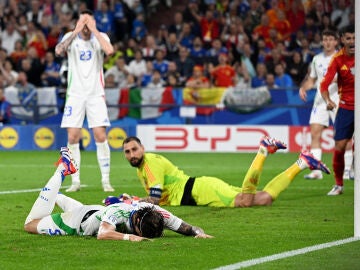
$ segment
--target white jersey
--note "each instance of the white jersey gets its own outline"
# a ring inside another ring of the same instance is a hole
[[[92,34],[90,40],[85,40],[81,38],[79,34],[78,34],[71,43],[67,50],[68,62],[68,85],[67,94],[73,96],[79,97],[94,96],[104,96],[104,78],[103,69],[104,53],[99,42],[96,37]],[[65,34],[61,42],[69,38],[72,32]],[[109,43],[110,41],[109,37],[104,33],[100,33]]]
[[[102,221],[106,222],[116,227],[116,231],[123,233],[129,233],[133,234],[134,230],[130,220],[132,216],[138,209],[149,206],[154,206],[158,212],[162,214],[164,218],[164,227],[173,231],[177,231],[182,223],[182,219],[175,216],[168,211],[164,209],[159,206],[144,202],[140,202],[131,204],[121,203],[112,204],[106,207],[92,215],[88,220],[81,224],[81,227],[83,231],[83,235],[96,235]]]
[[[320,91],[320,83],[325,75],[330,62],[333,56],[336,52],[335,52],[331,55],[327,56],[323,52],[314,56],[314,57],[310,66],[310,77],[313,78],[317,78],[317,79],[315,84],[317,89],[317,93],[315,99],[314,104],[325,103],[325,102],[322,97]],[[338,94],[338,90],[337,83],[333,82],[329,87],[329,91],[331,99],[336,103],[337,103],[339,99]]]

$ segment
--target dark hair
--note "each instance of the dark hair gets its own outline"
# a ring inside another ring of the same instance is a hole
[[[335,38],[336,40],[337,38],[338,37],[336,32],[332,30],[327,29],[323,31],[321,35],[324,36],[331,36]]]
[[[346,34],[347,33],[355,33],[355,26],[352,24],[349,25],[344,27],[340,30],[340,35],[342,36]]]
[[[164,218],[162,214],[155,209],[156,208],[152,206],[148,206],[146,207],[140,208],[136,213],[136,225],[139,229],[141,235],[140,236],[148,238],[154,238],[161,237],[163,233],[164,227]]]
[[[139,138],[135,136],[130,136],[126,138],[125,138],[122,145],[124,146],[126,144],[132,141],[136,141],[137,143],[141,145],[141,142]]]
[[[90,9],[86,9],[82,11],[81,10],[80,15],[86,14],[92,16],[93,16],[93,11],[89,10]]]

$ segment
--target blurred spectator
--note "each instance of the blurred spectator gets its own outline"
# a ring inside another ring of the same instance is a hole
[[[111,10],[107,1],[101,1],[100,6],[101,7],[94,12],[94,17],[96,22],[96,26],[99,31],[102,32],[106,33],[110,36],[108,37],[113,37],[114,29],[114,12]]]
[[[27,23],[27,19],[25,14],[22,14],[17,17],[16,29],[22,37],[23,39],[26,35],[27,29],[28,28]]]
[[[196,14],[200,11],[199,10],[198,0],[188,0],[188,3],[183,13],[183,16],[184,22],[189,23],[191,26],[192,32],[195,36],[199,36],[201,35],[200,26],[196,17],[196,16],[193,15]]]
[[[141,86],[145,86],[151,82],[153,71],[154,70],[153,67],[152,61],[147,61],[146,64],[146,72],[142,75],[140,83]]]
[[[265,64],[260,62],[259,62],[256,67],[256,74],[255,76],[251,78],[251,87],[254,88],[267,85],[266,84],[266,79],[267,69]]]
[[[175,12],[174,16],[173,21],[168,28],[169,35],[171,33],[175,33],[177,38],[179,37],[181,32],[182,32],[184,23],[183,19],[183,15],[182,12],[178,11],[179,12]]]
[[[224,26],[221,36],[221,40],[228,50],[236,48],[239,42],[245,43],[249,40],[246,33],[244,31],[241,21],[237,21],[239,22],[234,22],[229,25]]]
[[[40,25],[43,15],[43,11],[41,8],[41,4],[39,0],[32,0],[30,3],[30,11],[29,9],[26,13],[27,20],[28,22],[32,22],[37,25]]]
[[[154,70],[156,70],[160,72],[162,78],[165,80],[168,69],[168,62],[165,58],[164,55],[165,57],[164,51],[160,49],[157,49],[155,53],[155,58],[153,61],[153,66]]]
[[[15,24],[11,22],[8,22],[4,31],[1,32],[1,37],[0,35],[1,42],[1,46],[6,50],[8,55],[10,55],[14,50],[16,41],[20,40],[24,39],[23,38],[20,34],[15,28]]]
[[[103,63],[104,71],[110,70],[109,69],[114,66],[118,58],[121,57],[125,57],[123,52],[122,51],[122,43],[118,42],[113,44],[114,49],[114,53],[110,55],[106,55],[104,59],[104,65]]]
[[[166,79],[166,85],[174,87],[176,87],[180,86],[180,77],[181,77],[179,72],[177,71],[177,67],[175,62],[171,61],[169,63],[167,76]]]
[[[182,28],[182,32],[180,34],[178,38],[181,46],[185,46],[186,48],[191,49],[193,45],[193,41],[195,37],[192,33],[191,26],[189,23],[184,23]]]
[[[263,13],[263,7],[259,1],[257,0],[250,0],[250,8],[245,14],[245,18],[243,18],[244,22],[244,29],[245,29],[247,33],[253,33],[254,28],[259,25],[261,21],[261,17]],[[239,8],[241,8],[241,5],[243,4],[240,4]],[[245,2],[247,1],[243,1],[241,2]]]
[[[130,62],[128,66],[128,72],[134,76],[135,78],[139,78],[140,77],[144,74],[146,73],[146,63],[144,59],[143,58],[142,52],[139,48],[135,53],[135,59],[131,61]]]
[[[221,40],[217,38],[213,40],[211,44],[211,48],[207,51],[206,55],[207,57],[207,61],[215,65],[218,63],[218,58],[220,54],[227,54],[228,52],[228,50],[222,44]]]
[[[3,80],[3,86],[6,87],[13,85],[17,82],[18,77],[18,73],[14,70],[13,65],[9,57],[4,62],[0,62],[0,73],[2,74]]]
[[[286,17],[290,23],[291,27],[291,31],[292,33],[296,33],[304,24],[305,20],[305,14],[304,7],[302,1],[303,0],[294,0],[287,6],[286,11]]]
[[[313,16],[310,15],[306,15],[305,19],[305,23],[304,24],[300,29],[304,34],[306,38],[310,41],[314,38],[315,33],[319,31],[318,27],[315,24]]]
[[[45,56],[44,67],[44,71],[41,75],[42,85],[45,86],[60,86],[61,84],[60,70],[61,66],[59,63],[55,62],[55,56],[53,51],[48,51]]]
[[[202,66],[198,65],[197,65],[195,66],[194,66],[192,75],[186,82],[185,86],[189,88],[196,89],[194,90],[201,88],[209,88],[210,86],[210,82],[208,78],[204,75],[204,69]]]
[[[188,49],[185,47],[180,47],[179,52],[179,56],[175,61],[177,68],[177,70],[180,74],[180,84],[183,85],[184,85],[187,79],[191,76],[195,62],[190,58]]]
[[[148,34],[145,39],[145,45],[142,49],[144,59],[147,60],[153,60],[155,56],[155,51],[157,48],[156,42],[154,36],[149,34]]]
[[[136,19],[133,21],[132,26],[131,37],[135,39],[135,40],[139,42],[145,37],[147,33],[147,29],[145,24],[144,21],[144,16],[142,13],[138,13],[140,14],[137,14]]]
[[[275,23],[274,24],[274,28],[277,30],[281,37],[281,40],[287,42],[285,43],[289,44],[291,37],[292,32],[291,31],[291,27],[290,23],[287,19],[285,14],[284,11],[280,10],[278,10],[277,13],[277,19]]]
[[[302,81],[307,73],[307,65],[304,63],[301,55],[300,52],[294,52],[292,57],[290,58],[288,64],[287,62],[287,67],[286,71],[291,77],[295,86],[300,87],[300,85]]]
[[[178,40],[175,33],[170,33],[167,40],[165,48],[166,50],[166,58],[167,60],[172,61],[179,57],[179,45]]]
[[[209,47],[212,41],[220,36],[220,25],[219,21],[215,18],[214,17],[214,12],[210,10],[206,10],[205,15],[206,16],[200,16],[200,15],[195,12],[197,11],[192,10],[192,15],[196,18],[200,25],[201,36],[205,44],[205,48],[207,46]]]
[[[21,104],[25,110],[29,111],[33,111],[35,106],[37,105],[38,100],[37,91],[34,85],[28,82],[28,78],[26,74],[26,73],[21,71],[18,76],[18,80],[15,86],[18,90],[18,97]]]
[[[122,88],[126,85],[127,81],[127,77],[129,73],[128,68],[125,61],[124,57],[120,56],[116,61],[114,66],[110,68],[105,72],[104,76],[105,80],[105,84],[107,87],[111,85],[111,86],[116,87],[121,89]]]
[[[20,70],[25,72],[27,76],[27,80],[32,84],[36,86],[41,86],[42,84],[41,80],[40,75],[43,71],[43,66],[40,61],[36,50],[37,49],[30,47],[27,52],[27,57],[21,61],[21,65]]]
[[[236,87],[240,88],[244,88],[248,89],[250,87],[251,83],[251,78],[248,71],[247,71],[246,67],[243,62],[239,63],[236,63],[234,67],[236,75],[235,76],[234,83]]]
[[[319,32],[321,33],[325,30],[337,31],[337,29],[332,23],[330,17],[330,15],[326,14],[325,13],[322,17],[321,23],[319,27]]]
[[[151,79],[151,80],[146,86],[146,87],[153,88],[159,88],[163,87],[166,83],[163,79],[161,74],[159,70],[154,69],[153,72]]]
[[[165,49],[169,34],[168,31],[167,26],[164,24],[162,24],[157,32],[156,43],[159,48]]]
[[[129,29],[128,22],[126,15],[127,8],[126,4],[124,4],[122,0],[114,0],[116,1],[112,1],[114,6],[113,5],[114,15],[114,28],[115,40],[118,41],[123,40],[128,38],[128,32],[129,34],[128,27]]]
[[[5,124],[9,124],[10,123],[11,113],[11,107],[10,103],[6,101],[4,94],[4,90],[2,86],[0,84],[0,126]]]
[[[28,23],[28,29],[26,35],[26,39],[27,41],[26,46],[28,49],[31,48],[35,48],[37,52],[37,56],[41,59],[45,57],[46,52],[48,48],[45,36],[41,30],[36,26],[34,22],[30,21]]]
[[[290,89],[294,86],[293,81],[290,75],[286,73],[285,72],[285,68],[283,64],[281,63],[277,63],[275,66],[275,84],[280,88],[286,89]]]
[[[270,29],[271,31],[269,16],[268,18],[267,14],[262,14],[260,24],[256,26],[253,30],[252,35],[252,39],[255,41],[260,37],[264,39],[266,46],[266,47],[271,48],[272,42],[270,39]]]
[[[234,86],[235,84],[236,79],[235,75],[236,75],[234,68],[229,65],[228,62],[228,56],[223,53],[218,56],[218,60],[219,64],[215,67],[211,64],[209,66],[209,70],[214,86],[219,87],[225,87]]]
[[[267,49],[264,39],[260,38],[258,38],[253,44],[253,55],[254,63],[258,63],[260,62],[264,63],[271,53],[271,51],[268,47]]]
[[[334,26],[336,26],[338,30],[339,30],[348,25],[349,25],[349,19],[351,11],[351,5],[348,5],[347,0],[338,0],[337,2],[336,0],[336,5],[333,10],[331,14],[331,20]]]
[[[266,85],[269,90],[276,89],[280,87],[276,84],[275,79],[275,75],[272,73],[267,73],[266,76]]]
[[[252,49],[250,43],[245,43],[243,47],[243,52],[241,57],[241,61],[243,68],[247,71],[248,75],[248,76],[253,77],[256,75],[256,71],[254,65],[252,61]]]
[[[311,61],[315,54],[315,51],[311,50],[310,46],[309,41],[306,37],[303,37],[301,40],[301,46],[300,50],[296,50],[294,51],[298,51],[301,53],[303,60],[304,63],[306,64],[310,64]]]
[[[281,51],[279,49],[275,48],[276,49],[271,50],[271,54],[265,59],[265,64],[267,68],[268,71],[274,71],[275,69],[276,64],[280,63],[286,66],[286,63]]]
[[[48,50],[55,50],[55,47],[58,41],[59,37],[61,33],[61,29],[60,29],[59,25],[53,25],[50,29],[50,30],[47,36],[46,37],[46,41],[48,46]]]
[[[203,65],[204,63],[204,59],[207,53],[207,51],[204,47],[203,49],[203,44],[201,38],[199,37],[195,37],[194,39],[192,48],[190,50],[190,56],[193,61],[198,65]]]
[[[308,13],[309,16],[313,17],[314,21],[314,23],[318,28],[320,27],[322,23],[322,19],[325,14],[326,14],[325,11],[324,5],[322,0],[316,0],[315,5],[314,3],[311,9]]]
[[[125,50],[125,58],[127,62],[129,62],[135,58],[135,52],[139,49],[140,49],[139,43],[133,38],[129,38],[127,44],[127,46]],[[118,43],[122,44],[121,42]]]
[[[321,36],[321,32],[317,31],[319,32],[316,32],[313,39],[309,45],[310,50],[314,52],[315,55],[321,52],[323,47],[322,42]]]

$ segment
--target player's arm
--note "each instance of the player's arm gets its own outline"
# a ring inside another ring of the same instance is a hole
[[[102,49],[105,53],[107,55],[113,54],[114,53],[114,49],[112,45],[109,40],[104,37],[97,29],[96,26],[96,22],[94,18],[90,16],[89,15],[86,24],[89,29],[94,35],[99,42]]]
[[[206,234],[202,228],[195,226],[193,226],[183,221],[182,222],[180,226],[176,231],[177,233],[188,236],[193,236],[196,238],[213,238],[213,236]]]
[[[321,94],[327,105],[327,109],[330,110],[332,110],[337,107],[337,104],[332,101],[330,97],[330,95],[328,89],[330,85],[333,81],[335,76],[337,73],[337,64],[334,58],[333,58],[327,70],[327,71],[320,84],[320,90]]]
[[[74,39],[82,30],[85,25],[85,17],[81,15],[75,27],[75,28],[68,37],[64,39],[59,43],[56,45],[55,50],[55,54],[58,56],[60,56],[64,54]]]
[[[316,80],[316,78],[314,78],[310,77],[310,74],[307,74],[307,76],[304,81],[300,88],[299,89],[299,95],[301,99],[305,102],[307,101],[307,91],[308,91],[314,87]]]
[[[185,222],[181,219],[165,209],[162,208],[158,206],[155,206],[158,212],[159,212],[163,215],[165,228],[166,228],[180,234],[188,236],[193,236],[196,238],[213,238],[213,236],[206,234],[202,228],[195,226],[193,226]]]
[[[139,241],[148,240],[150,239],[142,237],[132,234],[125,234],[115,231],[116,227],[104,221],[102,221],[99,228],[97,236],[98,241],[99,240],[116,240],[135,241]]]

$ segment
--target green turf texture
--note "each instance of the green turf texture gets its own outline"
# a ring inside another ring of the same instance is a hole
[[[151,242],[100,241],[90,237],[56,237],[33,235],[23,232],[23,223],[33,203],[39,192],[0,194],[1,213],[0,218],[0,269],[127,269],[209,269],[315,245],[353,237],[354,181],[345,181],[345,194],[332,197],[326,195],[334,183],[332,176],[325,176],[323,180],[312,181],[303,179],[303,175],[309,171],[301,173],[270,207],[257,207],[242,209],[199,207],[167,207],[167,209],[191,224],[200,226],[209,234],[216,237],[212,239],[195,239],[166,231],[164,237]],[[36,189],[42,188],[55,170],[54,163],[58,157],[57,151],[30,152],[17,152],[1,151],[0,156],[0,192],[15,190]],[[100,174],[96,159],[96,153],[84,151],[82,155],[81,174],[82,184],[88,186],[70,196],[87,204],[101,203],[102,199],[108,195],[117,195],[124,192],[144,197],[144,191],[136,176],[135,169],[129,166],[121,152],[112,152],[111,169],[111,181],[116,191],[112,193],[106,193],[101,190]],[[242,154],[228,153],[162,153],[191,176],[207,175],[216,176],[234,185],[241,185],[244,176],[254,157],[253,153]],[[275,261],[252,266],[246,269],[360,269],[360,241],[347,244]],[[260,190],[272,178],[293,163],[299,155],[294,153],[275,153],[266,160],[260,183]],[[331,154],[324,154],[324,160],[331,168]],[[68,176],[63,185],[68,186],[71,180]]]

